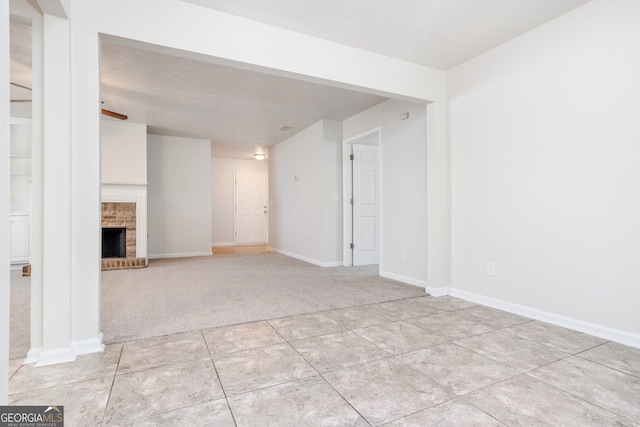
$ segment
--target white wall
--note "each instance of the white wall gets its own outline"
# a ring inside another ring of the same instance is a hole
[[[269,183],[270,209],[269,224],[270,246],[276,251],[323,266],[341,265],[342,214],[341,165],[340,161],[341,145],[341,136],[340,123],[332,121],[321,121],[315,124],[271,148],[269,152]]]
[[[147,141],[146,124],[134,123],[104,119],[101,122],[101,169],[102,183],[117,184],[138,184],[147,185],[147,159],[146,155]]]
[[[8,102],[1,102],[0,107],[0,157],[1,161],[0,192],[3,196],[0,200],[0,260],[4,260],[0,266],[0,405],[8,405],[8,383],[9,335],[10,319],[9,315],[10,279],[9,263],[10,255],[10,231],[9,227],[10,193],[10,110]],[[8,2],[1,2],[0,7],[0,52],[4,52],[0,56],[0,99],[9,99],[9,81],[10,77],[9,58],[10,45],[9,40],[9,26],[10,18]]]
[[[395,100],[388,100],[369,109],[343,122],[343,134],[346,139],[380,126],[381,194],[380,261],[380,275],[393,278],[419,286],[427,287],[427,169],[426,109],[424,105]],[[400,115],[409,112],[409,119],[401,120]],[[406,259],[402,259],[402,250],[406,251]]]
[[[447,75],[450,110],[452,156],[453,294],[507,307],[640,347],[640,192],[637,187],[640,180],[640,54],[640,2],[633,0],[596,0],[451,70]],[[495,262],[495,276],[487,275],[487,262]]]
[[[212,193],[211,202],[211,240],[213,246],[233,245],[235,241],[234,236],[234,171],[245,171],[268,172],[268,161],[263,161],[236,159],[218,158],[215,157],[211,159],[211,189]]]
[[[343,256],[342,250],[343,212],[342,199],[343,201],[342,177],[342,123],[331,121],[324,121],[323,162],[324,167],[323,190],[322,196],[324,216],[324,231],[323,240],[324,260],[330,262],[339,262]]]
[[[152,135],[148,135],[147,155],[148,161],[148,248],[149,258],[178,257],[204,255],[211,255],[211,177],[210,140]]]

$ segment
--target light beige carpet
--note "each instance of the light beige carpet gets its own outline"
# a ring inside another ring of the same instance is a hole
[[[221,255],[191,258],[152,260],[146,269],[102,272],[102,324],[105,342],[111,343],[215,327],[313,312],[334,308],[359,305],[423,295],[424,289],[382,278],[377,275],[377,266],[324,268],[274,253],[244,255]]]
[[[10,358],[25,357],[30,347],[30,277],[23,277],[21,270],[11,271],[10,280]]]
[[[323,268],[275,253],[240,255],[220,255],[205,257],[153,260],[146,269],[106,271],[102,272],[101,297],[102,313],[102,327],[106,344],[228,325],[314,312],[335,308],[354,306],[424,295],[424,289],[379,277],[377,273],[378,266]],[[12,332],[11,357],[23,357],[29,349],[28,329]],[[19,317],[28,318],[28,295],[23,295]]]

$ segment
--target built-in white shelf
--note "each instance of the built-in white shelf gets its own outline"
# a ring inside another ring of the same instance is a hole
[[[11,118],[10,135],[11,139],[10,150],[10,203],[11,225],[11,264],[28,264],[30,255],[30,225],[31,195],[32,151],[31,120],[22,118]]]

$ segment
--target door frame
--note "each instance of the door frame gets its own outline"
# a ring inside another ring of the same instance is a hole
[[[269,189],[268,172],[263,171],[241,170],[237,170],[233,169],[233,220],[234,224],[233,233],[233,240],[235,245],[238,245],[237,238],[238,225],[237,222],[237,173],[245,173],[260,174],[265,176],[266,185],[265,196],[266,201],[267,205],[266,211],[265,226],[265,242],[260,242],[268,244],[269,240],[269,215],[270,211],[269,200]],[[245,243],[241,243],[241,245]]]
[[[383,196],[382,181],[383,172],[381,127],[376,127],[351,137],[343,139],[342,160],[343,168],[343,266],[353,266],[353,261],[351,245],[353,236],[353,210],[350,201],[352,194],[352,164],[350,158],[352,151],[352,144],[356,144],[366,139],[376,136],[378,141],[379,157],[380,160],[378,164],[379,181],[378,190],[379,202],[376,214],[378,221],[378,260],[379,270],[381,269],[383,256],[382,233],[383,224],[382,217]]]

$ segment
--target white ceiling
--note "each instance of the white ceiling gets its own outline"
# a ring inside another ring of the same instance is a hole
[[[102,92],[103,107],[129,116],[129,121],[148,124],[151,133],[211,139],[213,156],[249,159],[259,148],[268,148],[321,119],[342,120],[386,99],[381,97],[213,64],[151,51],[137,43],[114,43],[102,40]],[[181,0],[260,22],[443,70],[454,66],[585,3],[590,0],[241,0]],[[11,75],[14,82],[30,87],[30,29],[17,22],[11,22]],[[12,113],[26,107],[25,103],[12,103]],[[24,98],[26,94],[14,88],[11,97]],[[278,131],[283,126],[291,126],[290,131]]]
[[[586,0],[235,0],[182,0],[238,16],[324,39],[439,69],[446,70],[590,1]]]

